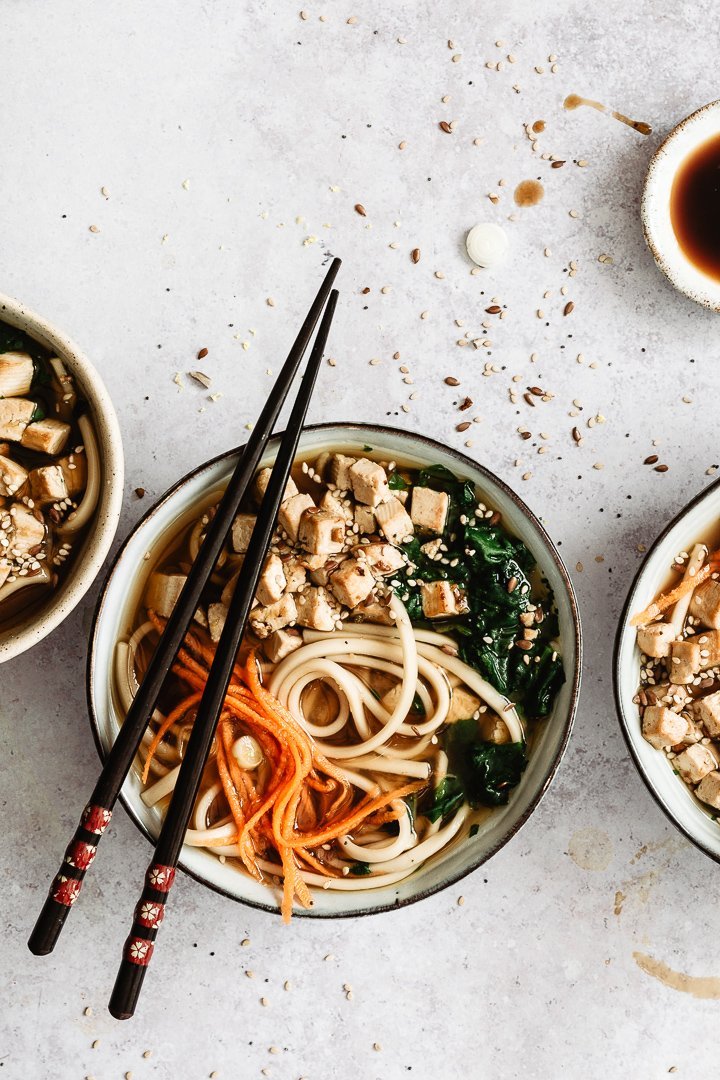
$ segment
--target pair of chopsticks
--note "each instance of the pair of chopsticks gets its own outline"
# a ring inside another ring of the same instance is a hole
[[[173,880],[183,841],[214,735],[298,444],[339,295],[331,288],[342,261],[335,257],[235,469],[141,683],[109,754],[27,944],[36,956],[52,952],[110,819],[122,786],[134,760],[163,685],[187,631],[241,503],[250,486],[278,416],[324,308],[324,315],[279,450],[257,518],[179,773],[134,916],[109,1006],[111,1014],[121,1020],[133,1016]]]

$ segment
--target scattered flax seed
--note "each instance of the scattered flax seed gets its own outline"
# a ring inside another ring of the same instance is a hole
[[[581,444],[583,440],[580,432],[578,428],[574,427],[572,430],[572,437],[576,444]]]
[[[551,169],[558,169],[564,166],[566,162],[565,160],[556,160],[551,163]]]
[[[486,313],[491,314],[499,314],[502,310],[500,306],[496,304],[493,304],[485,309]]]
[[[421,253],[419,247],[411,250],[411,259],[414,264],[416,264],[420,261]]]
[[[135,490],[135,495],[140,499],[144,498],[146,491],[143,487],[137,487]]]
[[[444,380],[445,383],[450,386],[456,386],[460,385],[460,381],[456,378],[451,376],[447,376]]]
[[[658,454],[652,454],[644,459],[643,464],[648,465],[652,465],[658,462]]]
[[[573,301],[568,301],[564,307],[563,311],[563,315],[566,316],[570,315],[574,309],[575,306]]]
[[[469,421],[465,421],[460,423],[461,424],[456,425],[456,431],[463,432],[467,430],[471,427],[471,423]]]
[[[446,133],[452,133],[453,131],[451,124],[444,120],[441,120],[438,125],[441,130]]]
[[[366,217],[366,211],[363,205],[358,203],[354,207],[355,211],[361,216]]]
[[[665,464],[662,464],[655,466],[654,471],[661,473],[667,472],[669,470],[669,466]]]
[[[465,411],[472,407],[473,403],[472,399],[467,396],[459,406],[459,411]]]

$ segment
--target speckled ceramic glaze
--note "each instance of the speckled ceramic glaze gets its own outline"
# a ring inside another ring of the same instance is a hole
[[[0,320],[25,331],[44,347],[63,360],[90,406],[102,464],[102,480],[98,504],[93,521],[69,573],[59,588],[50,595],[47,603],[7,631],[0,633],[0,664],[27,650],[54,630],[76,606],[92,584],[110,548],[120,516],[123,488],[123,456],[120,430],[112,402],[95,368],[73,342],[49,322],[32,312],[16,299],[0,294]]]
[[[715,860],[720,861],[720,825],[675,773],[665,755],[654,748],[642,736],[638,707],[633,701],[640,682],[640,654],[636,640],[636,629],[628,624],[634,612],[642,611],[655,597],[667,580],[668,569],[678,552],[691,550],[692,546],[715,532],[720,515],[720,480],[692,500],[667,527],[649,550],[632,586],[622,614],[615,645],[614,680],[616,703],[621,726],[637,768],[655,799],[670,819],[685,836]]]
[[[680,165],[689,154],[705,141],[720,132],[720,100],[707,104],[686,118],[671,131],[654,154],[647,173],[641,204],[641,215],[645,238],[659,267],[675,287],[696,302],[720,312],[720,283],[704,273],[690,261],[680,246],[671,223],[670,210],[670,197],[674,178]]]
[[[556,598],[566,680],[556,700],[552,714],[542,725],[521,784],[506,805],[491,816],[475,837],[465,839],[397,885],[357,892],[314,891],[314,909],[296,913],[325,917],[364,914],[386,910],[418,900],[448,886],[482,864],[507,843],[529,817],[549,785],[567,745],[575,712],[580,679],[581,639],[579,618],[574,592],[561,558],[539,522],[516,494],[490,472],[463,455],[428,439],[370,425],[330,424],[307,428],[301,439],[299,453],[317,453],[329,447],[359,451],[367,443],[395,458],[407,457],[422,465],[441,463],[463,477],[470,478],[502,514],[506,523],[529,547],[548,580]],[[104,757],[116,734],[120,721],[110,691],[114,646],[127,631],[141,586],[152,567],[152,554],[162,548],[172,534],[178,518],[209,492],[224,486],[236,461],[236,450],[204,464],[181,480],[157,502],[126,541],[111,570],[98,603],[88,663],[88,697],[90,714],[100,754]],[[202,849],[184,847],[180,866],[199,880],[230,897],[275,913],[272,893],[245,874]],[[157,836],[160,822],[159,810],[147,808],[140,798],[140,779],[134,771],[123,786],[121,798],[129,814],[149,839]],[[274,438],[264,463],[271,463],[279,441]]]

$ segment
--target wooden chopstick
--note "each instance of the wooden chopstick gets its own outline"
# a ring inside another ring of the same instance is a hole
[[[28,941],[29,950],[37,955],[46,955],[53,950],[71,907],[77,899],[86,873],[95,856],[98,844],[109,823],[116,800],[134,760],[162,686],[196,610],[203,590],[217,560],[240,504],[254,477],[258,464],[326,302],[342,261],[335,257],[307,315],[235,469],[176,604],[172,612],[140,686],[108,755],[86,807]]]
[[[279,508],[294,459],[335,309],[338,293],[332,290],[272,472],[257,518],[199,706],[169,806],[163,822],[141,896],[135,909],[133,925],[124,947],[123,956],[109,1004],[110,1013],[118,1019],[128,1019],[133,1015],[153,949],[158,928],[164,916],[165,907],[187,828],[220,716],[259,579],[272,537]]]

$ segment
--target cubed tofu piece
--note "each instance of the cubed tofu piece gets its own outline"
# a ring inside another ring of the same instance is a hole
[[[694,793],[700,800],[716,809],[720,810],[720,771],[712,771],[705,775]]]
[[[312,583],[316,585],[328,586],[331,574],[339,568],[342,563],[347,557],[343,554],[328,557],[321,567],[309,571],[309,576]]]
[[[354,518],[352,512],[349,507],[342,502],[336,495],[329,491],[325,491],[318,504],[320,508],[341,517],[346,521],[350,521]]]
[[[330,555],[340,553],[344,547],[346,523],[342,515],[315,507],[311,507],[304,512],[301,519],[298,532],[298,542],[309,553],[319,555]]]
[[[357,503],[354,509],[354,523],[357,525],[359,534],[370,535],[376,531],[376,518],[375,513],[372,507]]]
[[[458,686],[459,687],[453,687],[450,706],[446,719],[446,723],[451,723],[457,720],[471,718],[480,707],[482,703],[478,697],[470,693]]]
[[[181,574],[156,571],[150,575],[145,601],[146,608],[165,618],[169,617],[187,579],[185,575]]]
[[[25,506],[20,503],[14,503],[8,511],[11,518],[11,524],[9,534],[10,543],[9,547],[10,551],[16,550],[23,553],[35,552],[45,539],[45,527],[43,521],[39,519]]]
[[[52,455],[57,455],[63,450],[71,432],[70,425],[62,421],[51,418],[47,418],[29,423],[22,434],[21,443],[26,448]]]
[[[266,657],[271,663],[278,663],[291,653],[302,646],[303,640],[301,633],[295,630],[287,630],[281,629],[272,633],[265,641],[263,645],[263,650]]]
[[[257,585],[256,594],[258,600],[261,605],[267,606],[279,600],[285,590],[287,583],[281,559],[275,554],[269,554],[266,558],[262,572]]]
[[[675,629],[669,622],[656,622],[644,627],[640,627],[637,632],[637,641],[640,651],[650,657],[659,658],[667,657],[670,653],[671,644],[677,635]]]
[[[35,402],[24,398],[0,398],[0,439],[19,443],[35,409]]]
[[[352,616],[359,621],[377,623],[383,625],[393,625],[394,619],[389,606],[390,596],[378,596],[371,594],[368,598],[351,611]]]
[[[334,630],[337,617],[337,611],[326,590],[321,587],[308,586],[297,597],[297,624],[312,629],[324,631]]]
[[[257,501],[261,502],[264,496],[268,486],[272,470],[268,467],[260,470],[255,478],[253,491]],[[285,489],[284,499],[290,498],[298,493],[298,489],[292,477],[288,477]]]
[[[644,711],[642,723],[642,735],[654,748],[659,750],[664,747],[679,744],[688,730],[688,721],[682,716],[665,706],[659,705],[657,706],[648,706]]]
[[[10,573],[11,568],[10,564],[0,560],[0,588],[4,585]]]
[[[670,665],[670,676],[674,684],[686,685],[692,682],[700,666],[700,646],[695,639],[690,638],[686,640],[673,642],[671,646]]]
[[[341,454],[331,454],[327,467],[329,481],[340,491],[347,491],[351,490],[350,468],[354,465],[357,459],[352,457]]]
[[[222,603],[211,603],[208,608],[208,622],[210,634],[212,641],[216,643],[219,641],[228,615],[228,608]]]
[[[468,607],[464,592],[456,585],[447,581],[421,582],[421,597],[424,617],[430,619],[449,618],[467,613]]]
[[[0,355],[0,397],[4,398],[21,397],[29,392],[32,384],[34,373],[34,365],[31,356],[24,352],[7,352]]]
[[[281,598],[272,605],[257,607],[250,613],[249,620],[251,626],[256,635],[262,639],[267,638],[272,633],[283,628],[296,621],[298,613],[293,595],[286,592]]]
[[[375,584],[375,579],[367,565],[360,562],[356,559],[352,558],[342,563],[340,567],[331,574],[329,587],[334,596],[340,603],[349,608],[354,608],[368,597]]]
[[[256,516],[245,513],[238,513],[235,518],[232,525],[232,545],[235,552],[244,554],[247,553],[250,541],[256,520]]]
[[[286,580],[286,591],[291,592],[296,592],[307,582],[307,569],[304,564],[302,556],[292,555],[282,556],[283,570]]]
[[[282,502],[278,516],[278,523],[280,527],[288,536],[292,543],[296,543],[298,539],[298,533],[302,516],[307,510],[315,508],[314,500],[308,495],[301,493],[289,498]]]
[[[433,560],[441,556],[442,538],[438,537],[421,545],[421,551],[429,558]]]
[[[480,717],[479,722],[480,731],[482,738],[486,741],[498,744],[504,744],[511,741],[510,731],[504,721],[496,714],[492,713],[488,713]]]
[[[694,710],[697,719],[701,722],[709,736],[714,738],[720,736],[720,691],[697,699],[695,703]]]
[[[702,625],[715,629],[720,629],[720,581],[709,579],[700,584],[694,591],[690,605],[690,614],[697,618]]]
[[[69,497],[74,499],[83,494],[87,485],[87,459],[84,452],[79,453],[73,452],[60,459],[57,463],[62,470]]]
[[[375,511],[378,524],[383,534],[389,541],[397,546],[406,541],[414,535],[414,527],[411,519],[400,502],[395,497],[390,497],[387,501],[376,507]]]
[[[673,764],[685,782],[696,784],[700,782],[704,777],[717,768],[718,763],[713,753],[707,745],[695,744],[685,750],[674,759]]]
[[[21,464],[8,457],[0,455],[0,496],[7,497],[14,495],[23,485],[27,479],[28,474]]]
[[[38,505],[43,506],[62,501],[68,498],[68,493],[64,477],[63,471],[59,465],[52,465],[35,469],[30,472],[28,478],[32,498]]]
[[[416,528],[422,532],[441,534],[445,527],[449,506],[449,497],[447,493],[436,491],[428,487],[415,486],[412,490],[410,513],[411,519]]]
[[[370,506],[375,507],[387,500],[391,494],[387,481],[387,476],[384,469],[378,464],[366,458],[361,458],[352,465],[349,470],[349,475],[353,493],[357,501]]]
[[[382,577],[389,576],[407,564],[402,552],[391,544],[383,543],[371,543],[354,546],[352,550],[355,557],[366,562],[371,568],[375,576]]]

